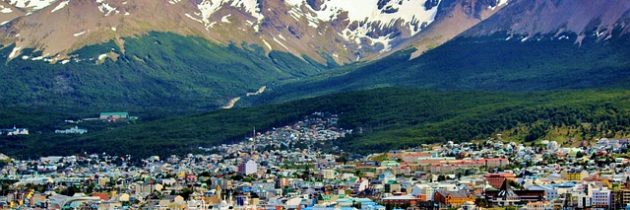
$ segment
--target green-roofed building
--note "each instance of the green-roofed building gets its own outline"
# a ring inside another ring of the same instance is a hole
[[[386,160],[386,161],[381,162],[381,166],[383,167],[390,168],[395,168],[400,166],[400,164],[398,162],[390,160]]]
[[[103,112],[102,114],[101,112],[99,119],[108,121],[112,121],[125,120],[129,119],[129,113],[127,112]]]

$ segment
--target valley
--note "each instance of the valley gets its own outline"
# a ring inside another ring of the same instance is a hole
[[[0,0],[0,209],[64,209],[363,210],[475,210],[630,209],[630,1],[626,0]]]
[[[557,139],[574,139],[578,141],[606,137],[629,137],[629,92],[623,89],[558,91],[534,93],[518,93],[451,91],[387,88],[336,94],[284,103],[237,109],[214,111],[209,113],[150,120],[140,118],[140,122],[116,127],[91,131],[85,135],[72,136],[43,134],[8,138],[4,136],[0,142],[3,148],[13,148],[2,152],[12,155],[53,155],[61,153],[78,153],[103,151],[112,154],[132,154],[137,157],[160,154],[179,154],[195,152],[197,148],[236,142],[250,134],[252,129],[265,130],[293,122],[313,112],[339,113],[339,126],[355,130],[355,134],[341,140],[339,146],[345,150],[367,152],[409,147],[435,142],[483,140],[502,133],[504,139],[522,142],[532,142],[550,137]],[[25,115],[3,120],[1,125],[10,126],[23,118],[30,119]],[[562,136],[555,131],[561,128],[571,128],[575,131]],[[62,119],[50,119],[58,122]]]

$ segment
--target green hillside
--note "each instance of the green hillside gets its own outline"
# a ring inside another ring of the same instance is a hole
[[[15,138],[0,139],[0,152],[20,156],[85,152],[129,153],[138,156],[179,153],[198,152],[197,147],[239,141],[248,135],[253,127],[261,130],[288,124],[316,111],[323,111],[340,114],[340,126],[362,132],[340,142],[342,148],[358,152],[379,151],[396,148],[448,141],[465,141],[485,138],[509,131],[506,139],[521,141],[532,141],[544,138],[558,128],[572,128],[571,137],[588,140],[601,137],[630,137],[630,90],[592,90],[537,93],[451,92],[427,90],[387,88],[338,94],[302,100],[281,104],[212,112],[205,114],[146,122],[92,133],[78,137],[67,137],[44,134]],[[515,133],[512,129],[522,129],[521,133]]]
[[[448,90],[526,91],[614,87],[630,87],[630,37],[626,36],[606,41],[597,41],[591,38],[586,38],[581,45],[575,44],[575,36],[569,39],[558,40],[547,37],[533,38],[525,42],[517,38],[506,40],[507,35],[497,35],[492,37],[461,37],[432,50],[417,58],[409,60],[412,50],[398,52],[383,59],[368,63],[357,64],[336,73],[327,73],[304,80],[272,87],[270,92],[261,98],[257,98],[253,103],[265,103],[283,101],[338,92],[383,87],[399,86]]]
[[[89,114],[110,110],[121,110],[151,114],[162,112],[167,114],[196,112],[213,110],[226,104],[230,98],[244,95],[247,91],[254,91],[264,85],[269,85],[279,81],[303,77],[325,71],[325,67],[283,52],[271,52],[267,56],[260,47],[234,44],[227,46],[213,44],[201,38],[183,36],[167,33],[150,33],[143,36],[125,39],[124,53],[112,42],[84,48],[72,53],[83,61],[51,65],[42,61],[23,60],[19,57],[10,61],[6,60],[14,46],[8,46],[0,49],[0,103],[2,107],[57,107],[70,113],[82,112]],[[100,54],[115,53],[120,55],[115,62],[111,59],[97,60]],[[25,51],[25,56],[32,53]]]

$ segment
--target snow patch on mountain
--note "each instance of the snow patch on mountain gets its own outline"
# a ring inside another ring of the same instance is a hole
[[[21,54],[21,52],[22,48],[17,46],[15,46],[12,50],[10,54],[9,55],[8,60],[11,60],[15,58]]]
[[[0,13],[7,14],[11,13],[14,11],[10,8],[7,8],[2,5],[0,5]]]
[[[261,23],[264,17],[258,4],[257,0],[205,0],[196,6],[200,12],[201,19],[205,24],[207,29],[211,28],[214,23],[211,19],[212,15],[218,11],[226,6],[229,6],[234,8],[241,9],[251,15],[255,19],[257,20],[257,24],[253,27],[258,31],[259,27],[259,23]]]
[[[413,36],[421,30],[421,24],[430,24],[434,19],[437,13],[437,6],[427,10],[424,4],[429,0],[391,0],[383,5],[381,0],[327,0],[320,6],[321,10],[317,10],[307,6],[315,13],[317,18],[323,21],[330,22],[338,19],[341,14],[347,14],[347,20],[354,22],[364,23],[360,25],[365,28],[376,25],[381,28],[394,26],[398,22],[405,23]],[[289,4],[297,2],[297,0],[291,0]],[[302,0],[301,3],[305,4],[307,0]]]
[[[67,1],[64,1],[58,4],[51,12],[52,13],[53,13],[64,8],[69,4],[69,0],[65,0]]]
[[[372,45],[379,44],[383,45],[383,49],[381,53],[391,50],[391,43],[399,34],[392,35],[393,31],[388,29],[396,27],[406,32],[408,37],[416,35],[425,27],[433,22],[437,13],[438,6],[441,0],[391,0],[387,1],[379,0],[322,0],[322,4],[315,8],[308,4],[306,0],[286,0],[285,3],[291,7],[289,14],[296,19],[306,16],[309,22],[309,26],[317,28],[320,22],[346,21],[351,22],[339,35],[348,41],[352,41],[359,45],[367,43]],[[307,7],[309,11],[305,12],[300,9]],[[425,6],[429,3],[432,3],[430,7]]]
[[[84,30],[85,31],[78,32],[73,34],[74,37],[78,37],[86,34],[88,32]]]
[[[262,41],[265,45],[270,51],[273,50],[272,46],[265,40],[263,38]]]
[[[229,17],[230,19],[231,15],[232,14],[227,14],[229,15],[226,15],[221,18],[221,22],[226,23],[230,23]]]
[[[96,0],[96,4],[97,2],[99,4],[98,8],[100,12],[107,16],[112,15],[110,14],[115,13],[117,14],[121,12],[117,10],[118,9],[114,7],[107,3],[106,0]]]
[[[169,0],[169,3],[174,5],[175,4],[179,3],[181,0]]]
[[[497,2],[495,6],[489,6],[488,8],[492,10],[495,10],[497,8],[502,7],[508,4],[509,0],[497,0]]]
[[[48,6],[57,1],[58,0],[9,0],[9,4],[10,4],[16,7],[24,9],[28,9],[33,10],[33,11],[42,9]]]

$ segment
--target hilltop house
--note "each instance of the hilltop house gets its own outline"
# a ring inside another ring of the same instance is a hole
[[[58,134],[84,134],[88,132],[86,129],[77,128],[79,127],[77,126],[71,128],[63,130],[55,130],[55,133]]]
[[[99,118],[100,120],[113,122],[121,120],[125,120],[129,119],[129,113],[127,112],[105,112],[101,113]]]
[[[8,129],[0,130],[0,135],[14,136],[23,135],[28,135],[30,134],[28,129],[24,128],[16,128],[15,125],[12,129]]]

